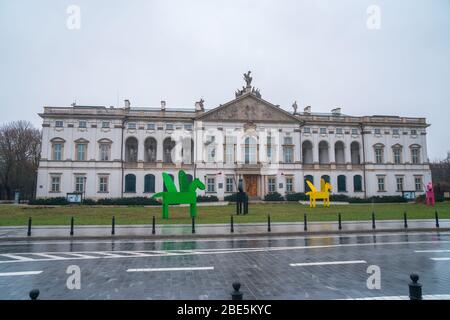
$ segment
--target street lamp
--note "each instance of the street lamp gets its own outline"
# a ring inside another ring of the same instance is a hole
[[[87,178],[85,175],[83,178],[83,202],[85,201],[86,189],[86,184]]]

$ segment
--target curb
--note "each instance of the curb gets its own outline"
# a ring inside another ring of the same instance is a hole
[[[89,236],[74,236],[54,237],[50,236],[36,237],[18,237],[0,238],[0,242],[28,241],[71,240],[155,240],[174,239],[181,240],[186,239],[190,240],[195,239],[234,238],[253,237],[257,238],[266,237],[289,236],[303,236],[326,235],[338,235],[361,234],[374,234],[381,233],[404,232],[405,234],[415,232],[431,232],[450,231],[450,228],[395,228],[397,229],[353,230],[306,231],[292,232],[277,232],[255,233],[245,233],[237,234],[233,233],[215,234],[206,234],[202,235],[196,234],[174,235],[141,235]]]

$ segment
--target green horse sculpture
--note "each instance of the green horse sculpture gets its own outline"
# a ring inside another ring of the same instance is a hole
[[[169,219],[169,205],[182,204],[190,204],[190,214],[191,218],[196,217],[197,215],[197,198],[196,189],[205,190],[205,185],[197,178],[190,182],[186,174],[183,170],[180,170],[178,174],[179,182],[179,192],[177,189],[172,178],[168,173],[164,172],[162,174],[163,180],[167,191],[154,194],[152,198],[162,198],[162,219]]]

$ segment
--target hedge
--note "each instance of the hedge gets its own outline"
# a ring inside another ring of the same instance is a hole
[[[149,205],[159,205],[160,203],[153,198],[143,197],[133,197],[129,198],[106,198],[97,200],[91,199],[84,199],[82,204],[85,205],[134,205],[138,206]],[[29,201],[29,205],[67,205],[72,204],[67,201],[67,199],[63,197],[56,197],[52,198],[45,198],[33,199]]]
[[[237,193],[234,193],[230,194],[224,197],[224,201],[232,202],[236,202],[237,200]]]
[[[29,200],[28,204],[33,205],[65,205],[69,204],[69,203],[65,197],[55,197],[51,198],[45,198],[33,199]]]
[[[288,201],[297,201],[295,202],[301,201],[305,201],[309,200],[309,196],[308,196],[304,193],[288,193],[287,195],[286,193],[285,199]]]
[[[213,195],[203,196],[199,195],[201,196],[197,196],[197,202],[217,202],[219,201],[218,197]]]
[[[264,201],[284,201],[284,199],[282,195],[280,193],[276,192],[269,192],[271,193],[266,194],[264,198]]]

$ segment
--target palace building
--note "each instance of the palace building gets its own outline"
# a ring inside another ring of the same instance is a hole
[[[370,116],[351,116],[343,114],[340,108],[335,108],[329,113],[315,113],[309,106],[299,113],[295,102],[292,113],[262,98],[260,91],[252,86],[250,72],[244,75],[246,86],[236,91],[234,99],[210,110],[205,110],[203,99],[191,109],[166,108],[164,100],[158,108],[132,107],[128,99],[123,108],[98,106],[44,107],[44,112],[39,114],[43,120],[41,160],[38,171],[37,196],[41,198],[64,197],[69,193],[81,193],[86,199],[149,196],[164,189],[161,172],[172,174],[176,184],[178,170],[183,169],[191,176],[202,179],[207,187],[198,194],[214,195],[221,199],[237,190],[237,182],[242,179],[245,189],[251,198],[258,199],[271,192],[283,194],[305,192],[306,178],[319,187],[321,177],[333,184],[333,194],[343,194],[354,197],[401,195],[409,191],[416,196],[424,192],[424,186],[432,179],[427,156],[426,132],[427,124],[425,118],[416,118],[378,115]]]

